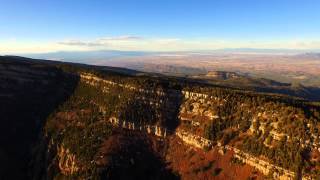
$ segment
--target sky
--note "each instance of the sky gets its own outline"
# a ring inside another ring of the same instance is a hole
[[[230,48],[292,49],[305,49],[309,50],[320,49],[320,0],[314,0],[99,0],[0,0],[0,54],[31,53],[38,53],[60,51],[119,50],[132,51],[174,51],[207,50]]]

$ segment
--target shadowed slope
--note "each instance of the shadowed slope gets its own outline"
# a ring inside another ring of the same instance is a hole
[[[0,57],[0,120],[1,124],[0,129],[0,179],[26,179],[28,175],[28,166],[30,161],[32,148],[36,143],[44,123],[48,115],[54,111],[58,105],[65,101],[72,92],[78,81],[78,77],[65,73],[55,67],[44,64],[12,57]]]

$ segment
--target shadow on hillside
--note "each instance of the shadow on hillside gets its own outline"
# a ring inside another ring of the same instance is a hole
[[[103,165],[98,169],[99,173],[99,179],[108,179],[131,180],[149,179],[156,180],[174,180],[179,179],[179,176],[171,171],[172,170],[166,168],[166,165],[160,154],[164,149],[164,144],[155,139],[150,138],[146,134],[139,132],[122,130],[121,132],[117,133],[109,138],[103,145],[100,149],[100,153],[99,157],[104,157],[98,161]]]
[[[164,88],[162,90],[152,89],[152,93],[139,92],[135,92],[131,98],[127,101],[125,107],[124,105],[119,114],[119,119],[127,121],[136,123],[139,125],[155,125],[160,126],[167,129],[167,133],[174,133],[179,124],[179,111],[183,96],[181,91]],[[154,92],[160,91],[164,93],[164,95],[159,95]]]
[[[166,92],[167,96],[167,101],[165,105],[168,111],[167,112],[164,123],[165,127],[167,127],[169,131],[169,133],[174,133],[180,122],[179,117],[180,107],[182,103],[183,97],[183,95],[181,91],[179,90],[168,90],[170,91]]]
[[[31,179],[30,174],[29,164],[31,160],[32,149],[35,148],[40,137],[42,129],[48,116],[72,94],[80,78],[63,72],[55,67],[33,62],[18,60],[14,58],[0,57],[0,124],[0,179]]]

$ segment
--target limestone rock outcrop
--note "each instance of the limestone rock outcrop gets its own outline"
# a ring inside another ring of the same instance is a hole
[[[58,146],[57,151],[58,161],[58,165],[61,173],[65,175],[72,175],[76,173],[80,170],[80,167],[78,165],[77,160],[75,155],[71,153],[69,149],[67,149],[62,146]]]

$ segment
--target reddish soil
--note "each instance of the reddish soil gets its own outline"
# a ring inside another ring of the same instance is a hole
[[[179,138],[175,137],[171,137],[169,146],[166,158],[169,164],[169,168],[176,172],[178,172],[182,179],[187,179],[185,180],[194,179],[213,179],[226,180],[224,179],[245,180],[250,178],[255,179],[263,179],[262,175],[254,170],[251,166],[232,163],[231,159],[233,155],[233,152],[229,151],[223,155],[219,154],[217,150],[213,149],[207,152],[202,150],[189,147],[183,144]]]

